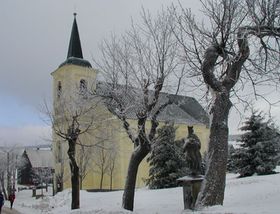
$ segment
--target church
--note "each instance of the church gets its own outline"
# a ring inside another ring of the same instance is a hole
[[[134,147],[122,125],[122,123],[106,105],[101,98],[103,83],[97,80],[97,70],[92,67],[91,63],[83,58],[82,50],[76,17],[75,13],[66,60],[60,64],[56,70],[51,73],[53,80],[52,92],[53,96],[53,126],[57,126],[61,130],[66,129],[69,125],[69,121],[67,117],[72,116],[69,109],[78,108],[84,108],[89,107],[86,113],[92,115],[93,121],[89,115],[81,116],[79,123],[82,127],[88,127],[87,131],[79,136],[76,147],[76,160],[80,170],[80,188],[88,190],[118,190],[124,188],[129,159]],[[181,139],[186,137],[188,133],[188,127],[192,126],[194,131],[201,141],[201,154],[207,149],[209,134],[209,117],[203,108],[194,98],[180,95],[173,95],[161,92],[159,101],[164,102],[168,97],[172,97],[172,103],[165,108],[157,117],[161,127],[166,122],[172,121],[176,128],[176,139]],[[55,174],[54,172],[54,192],[71,187],[69,160],[67,154],[68,146],[67,142],[53,131],[52,142]],[[145,159],[139,167],[136,186],[141,187],[145,186],[145,179],[148,179],[149,165]],[[91,99],[83,92],[89,89],[96,93],[95,99]],[[132,115],[127,118],[130,124],[137,126],[136,118]],[[77,114],[77,109],[73,111]],[[94,101],[94,109],[92,104]]]

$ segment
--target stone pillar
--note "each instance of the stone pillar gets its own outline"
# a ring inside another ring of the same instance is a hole
[[[201,184],[204,178],[204,176],[200,175],[196,176],[185,176],[181,178],[177,179],[182,185],[183,187],[183,193],[184,209],[189,209],[194,210],[198,194],[200,190]]]
[[[32,197],[36,197],[36,187],[33,187],[32,190]]]

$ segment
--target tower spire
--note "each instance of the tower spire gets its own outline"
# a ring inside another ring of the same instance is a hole
[[[81,45],[79,34],[78,27],[77,23],[76,18],[77,13],[74,13],[74,20],[73,22],[71,35],[69,44],[67,58],[72,57],[74,57],[78,58],[83,59],[83,57]]]
[[[81,45],[79,34],[78,27],[76,19],[77,13],[73,13],[74,17],[70,39],[67,56],[66,62],[65,60],[59,67],[61,67],[67,64],[71,64],[86,67],[92,67],[90,63],[86,60],[83,59],[83,55]]]

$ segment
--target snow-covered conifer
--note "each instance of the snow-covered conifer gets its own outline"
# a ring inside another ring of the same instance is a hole
[[[182,146],[179,141],[175,143],[175,132],[176,130],[173,124],[167,124],[158,130],[158,134],[157,139],[153,145],[152,144],[152,149],[150,157],[148,159],[150,165],[149,176],[147,180],[147,184],[149,185],[149,188],[155,189],[173,187],[177,186],[177,182],[176,179],[186,174],[186,163],[183,152]]]
[[[245,123],[241,130],[246,132],[241,136],[241,148],[237,149],[233,156],[236,164],[237,170],[241,177],[250,176],[256,173],[259,175],[272,174],[277,164],[278,151],[277,150],[278,144],[280,137],[278,131],[274,125],[271,120],[266,121],[262,113],[253,112],[251,116]]]

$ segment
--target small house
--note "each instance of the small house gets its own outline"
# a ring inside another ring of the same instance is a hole
[[[31,148],[32,149],[25,149],[21,157],[20,162],[18,168],[18,183],[24,185],[37,185],[43,183],[50,183],[52,180],[53,164],[53,160],[52,153],[51,149],[38,149],[40,148],[35,149]]]

